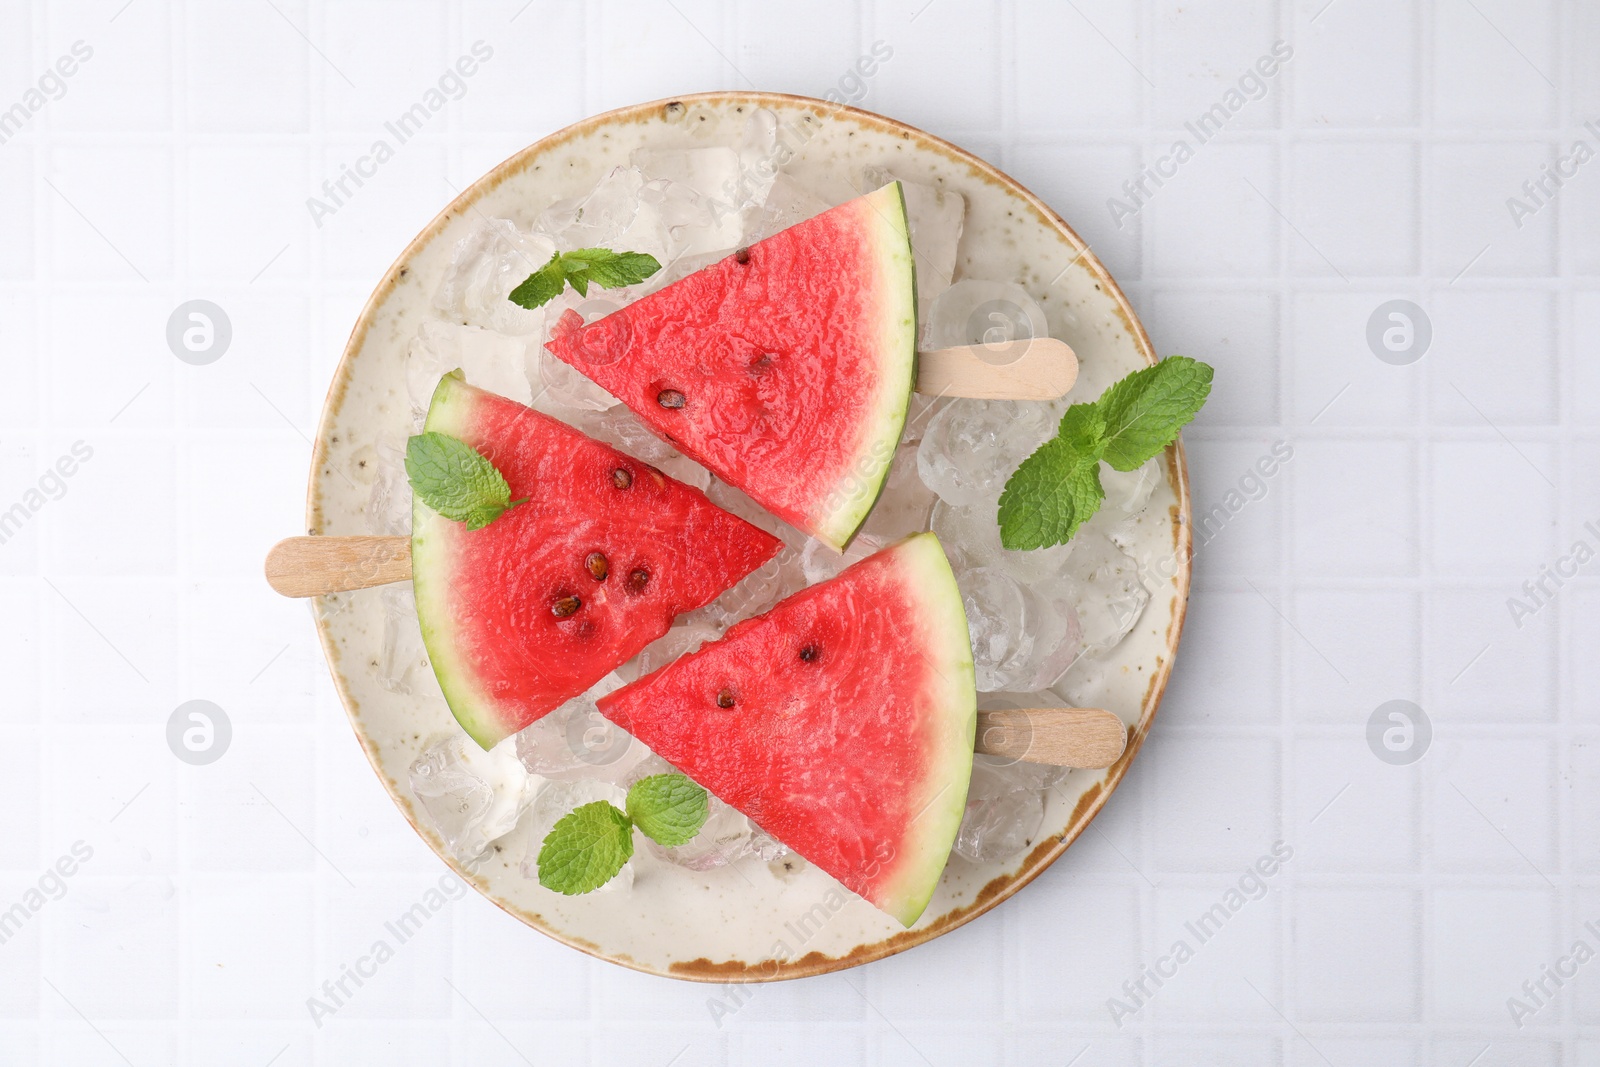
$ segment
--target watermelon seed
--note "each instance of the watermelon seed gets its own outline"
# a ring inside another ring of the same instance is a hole
[[[664,408],[676,410],[684,407],[686,402],[684,394],[679,391],[671,389],[666,389],[658,393],[657,402]]]
[[[650,576],[648,571],[641,568],[634,570],[629,574],[627,584],[628,591],[635,594],[642,593],[647,586]]]
[[[735,255],[736,261],[741,264],[747,264],[750,259],[750,255],[748,247],[743,247],[736,250]]]
[[[716,699],[716,703],[719,708],[726,709],[733,707],[735,703],[735,696],[731,689],[725,687],[718,692]]]
[[[612,473],[612,481],[614,486],[619,489],[625,490],[631,486],[633,479],[631,473],[623,468],[617,468]]]
[[[596,581],[605,581],[609,572],[608,562],[605,556],[599,552],[592,552],[586,557],[585,567]]]
[[[820,654],[820,650],[814,645],[806,645],[799,651],[799,658],[804,662],[810,663],[816,660]]]
[[[569,595],[557,598],[552,602],[551,609],[553,614],[558,618],[566,618],[577,612],[581,606],[581,601],[578,597]]]

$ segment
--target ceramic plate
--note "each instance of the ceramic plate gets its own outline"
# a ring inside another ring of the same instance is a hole
[[[408,696],[387,691],[377,679],[384,615],[380,589],[320,599],[317,625],[341,698],[370,762],[402,813],[437,853],[482,893],[528,925],[579,950],[639,970],[686,979],[741,982],[792,978],[850,967],[913,947],[971,920],[1012,896],[1063,853],[1112,795],[1150,726],[1170,674],[1189,589],[1189,488],[1180,445],[1165,453],[1164,479],[1134,530],[1130,547],[1152,598],[1135,628],[1107,664],[1079,680],[1076,696],[1116,712],[1130,727],[1127,753],[1106,771],[1073,771],[1049,796],[1041,835],[1021,855],[1004,864],[975,865],[953,856],[926,914],[908,931],[809,865],[751,860],[704,873],[640,860],[632,890],[567,898],[548,892],[519,870],[528,842],[516,831],[470,870],[457,863],[419,813],[408,783],[408,768],[431,740],[457,728],[429,672]],[[553,201],[583,194],[640,147],[665,149],[734,144],[756,108],[777,114],[782,142],[795,152],[783,171],[832,204],[857,195],[849,179],[865,165],[882,165],[899,178],[958,190],[968,203],[957,277],[1016,280],[1046,309],[1051,334],[1073,346],[1083,366],[1073,398],[1093,399],[1111,382],[1155,359],[1149,339],[1117,285],[1081,239],[1041,201],[988,163],[917,129],[868,113],[805,98],[759,93],[714,93],[635,106],[596,116],[538,142],[495,168],[460,196],[411,243],[377,286],[357,322],[329,392],[316,443],[308,503],[308,531],[330,535],[366,533],[373,450],[404,441],[412,427],[404,361],[420,322],[436,316],[432,298],[457,243],[487,217],[512,219],[525,228]]]

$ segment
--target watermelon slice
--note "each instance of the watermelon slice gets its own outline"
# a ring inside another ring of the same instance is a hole
[[[711,503],[701,492],[522,404],[470,386],[455,373],[442,379],[432,398],[425,428],[464,440],[493,462],[510,486],[512,499],[530,498],[478,531],[441,516],[418,499],[413,508],[413,563],[415,598],[426,650],[457,722],[486,750],[588,688],[668,630],[675,615],[703,606],[774,556],[782,542]]]
[[[973,757],[977,699],[964,605],[936,535],[923,532],[870,556],[830,580],[791,596],[766,614],[732,626],[723,638],[599,700],[601,712],[813,864],[909,927],[920,917],[942,873],[963,816]]]
[[[915,372],[917,319],[913,257],[901,186],[896,182],[776,234],[586,326],[574,311],[563,316],[546,348],[598,383],[683,451],[790,524],[841,551],[867,516],[881,489],[905,422]]]

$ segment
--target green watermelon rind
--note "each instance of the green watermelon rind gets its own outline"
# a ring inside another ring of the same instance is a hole
[[[938,691],[928,694],[930,705],[941,710],[930,724],[944,729],[924,779],[932,795],[920,799],[919,812],[900,847],[908,862],[896,865],[892,876],[881,885],[875,904],[909,928],[922,916],[940,881],[964,817],[973,764],[977,711],[975,672],[964,604],[951,567],[937,535],[927,532],[911,536],[887,551],[895,551],[907,580],[906,585],[921,601],[922,609],[913,620],[922,626],[922,652],[935,667]]]
[[[505,738],[507,731],[494,712],[494,704],[474,682],[474,671],[462,654],[459,637],[450,621],[448,592],[451,582],[451,543],[465,531],[465,526],[443,517],[414,496],[412,520],[413,589],[424,647],[447,703],[461,728],[486,751]],[[467,387],[459,369],[442,377],[432,397],[423,430],[463,438],[470,423],[474,392]]]
[[[899,297],[882,315],[886,336],[880,339],[882,358],[880,365],[881,407],[878,413],[863,420],[870,429],[846,472],[845,479],[859,483],[854,492],[846,492],[842,483],[823,498],[843,497],[830,514],[817,516],[813,536],[842,552],[863,523],[886,487],[888,474],[907,419],[916,381],[918,318],[914,254],[910,237],[909,218],[900,181],[893,182],[860,199],[863,206],[884,224],[879,245],[880,264],[886,295]]]

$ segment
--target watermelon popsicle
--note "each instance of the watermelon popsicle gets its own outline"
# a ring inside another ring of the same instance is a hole
[[[563,316],[546,348],[626,404],[644,423],[716,474],[798,529],[842,551],[880,494],[906,419],[916,368],[917,315],[914,261],[901,185],[897,181],[777,233],[586,326],[574,311]]]
[[[478,529],[442,516],[418,496],[414,504],[411,557],[417,611],[428,656],[452,712],[465,731],[485,750],[582,692],[668,630],[675,616],[706,604],[777,554],[781,541],[711,503],[703,493],[550,417],[447,374],[435,391],[424,428],[463,441],[489,460],[509,484],[511,498],[528,498]]]
[[[940,879],[963,815],[971,773],[977,712],[972,660],[964,609],[950,567],[935,534],[912,536],[779,603],[772,611],[732,627],[723,638],[597,701],[599,711],[757,825],[877,907],[909,926],[921,915]]]

